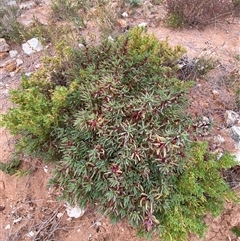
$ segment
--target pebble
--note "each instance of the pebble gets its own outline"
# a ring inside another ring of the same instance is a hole
[[[35,237],[35,232],[34,231],[30,231],[27,235],[28,237],[33,238]]]
[[[35,68],[38,69],[41,67],[41,64],[36,64]]]
[[[123,18],[127,18],[129,16],[127,12],[123,12],[122,15]]]
[[[0,52],[6,52],[10,50],[10,46],[7,44],[5,39],[4,38],[0,38]]]
[[[231,129],[232,134],[232,138],[237,142],[240,142],[240,127],[236,126],[232,126]]]
[[[7,72],[11,72],[15,70],[16,70],[17,66],[17,65],[16,61],[11,61],[7,63],[6,62],[5,69]]]
[[[239,115],[235,112],[231,110],[227,110],[225,113],[224,117],[225,121],[227,127],[230,127],[234,125],[237,121],[239,117]]]
[[[63,216],[63,213],[58,213],[57,216],[58,220],[59,219]]]
[[[17,56],[18,54],[19,53],[15,50],[11,50],[10,52],[9,50],[9,54],[11,58],[13,58]]]
[[[122,19],[118,19],[117,21],[120,27],[123,28],[127,28],[128,26],[128,24],[126,20]]]
[[[147,27],[148,24],[145,22],[141,22],[143,23],[138,24],[138,27],[145,27],[143,28]]]
[[[21,59],[17,59],[16,62],[16,66],[18,67],[22,65],[23,64],[23,60]]]
[[[14,77],[15,76],[15,72],[10,72],[9,75],[10,77]]]
[[[0,55],[0,60],[2,60],[8,57],[9,56],[8,52],[1,52]]]
[[[15,1],[9,1],[7,4],[7,5],[12,6],[16,6],[17,4],[17,2]]]
[[[20,222],[22,219],[22,217],[20,217],[18,218],[14,220],[13,219],[13,224]]]
[[[36,3],[34,2],[30,2],[26,3],[21,3],[19,7],[21,11],[22,10],[29,10],[35,7],[36,7]]]
[[[114,42],[114,40],[111,35],[110,37],[109,35],[108,39],[110,42]]]
[[[78,218],[82,216],[83,216],[83,215],[85,212],[85,210],[80,208],[81,207],[76,206],[72,207],[68,204],[67,205],[67,209],[66,209],[68,217],[71,218]]]
[[[84,48],[85,46],[81,43],[79,43],[78,46],[80,48]]]
[[[10,225],[9,223],[7,226],[6,224],[5,230],[9,230],[11,226]]]
[[[216,90],[212,90],[212,92],[214,99],[217,99],[219,96],[219,92]]]

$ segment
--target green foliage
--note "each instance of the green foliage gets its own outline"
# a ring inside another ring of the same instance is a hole
[[[84,4],[85,2],[87,6],[87,1],[73,0],[52,0],[51,7],[52,13],[52,17],[58,20],[69,20],[73,22],[78,28],[84,28],[85,26],[84,18],[83,17],[83,13],[79,11],[82,10],[80,9],[85,10],[86,6],[84,6]]]
[[[161,235],[166,240],[187,240],[187,230],[193,233],[197,233],[202,238],[206,227],[203,221],[204,215],[209,212],[214,216],[219,215],[222,210],[225,200],[233,200],[237,201],[237,195],[229,190],[229,186],[224,181],[219,171],[231,168],[232,166],[236,165],[235,158],[228,153],[225,153],[220,159],[215,155],[208,152],[206,143],[194,143],[191,148],[189,157],[185,164],[186,164],[184,172],[180,175],[178,177],[176,181],[173,185],[174,186],[168,208],[162,214],[161,212],[159,222],[166,225]]]
[[[18,158],[12,158],[8,163],[4,163],[0,162],[0,170],[7,174],[12,175],[16,174],[19,171],[18,168],[21,163],[21,160]]]
[[[136,7],[142,5],[143,1],[141,0],[127,0],[126,2],[130,4],[131,6]]]
[[[240,237],[240,229],[236,226],[235,226],[230,230],[238,237]]]
[[[172,47],[166,42],[159,42],[154,36],[146,34],[143,28],[134,28],[125,35],[120,36],[113,41],[106,40],[97,46],[88,46],[83,40],[81,48],[73,48],[60,41],[56,48],[56,57],[45,58],[43,68],[30,77],[23,77],[20,89],[11,91],[11,99],[15,106],[2,116],[2,125],[7,127],[12,133],[19,136],[18,148],[26,153],[43,156],[49,160],[55,161],[55,169],[50,184],[62,190],[61,198],[71,203],[77,203],[81,206],[97,203],[99,209],[114,221],[125,218],[143,233],[159,232],[163,240],[185,240],[189,231],[202,235],[204,230],[203,216],[208,212],[219,214],[226,199],[234,200],[235,197],[221,177],[219,172],[236,164],[233,157],[226,154],[219,160],[208,152],[206,144],[191,143],[192,120],[186,113],[187,102],[186,93],[191,83],[174,78],[178,68],[175,64],[185,51],[181,46]]]
[[[23,25],[21,25],[17,20],[18,15],[19,17],[19,9],[17,6],[13,5],[14,6],[8,5],[6,0],[2,0],[0,3],[0,38],[4,38],[8,40],[11,40],[16,42],[20,42],[22,39],[22,31],[23,33],[25,29]]]
[[[168,14],[168,16],[165,22],[167,23],[165,24],[169,27],[175,28],[183,26],[184,21],[182,16],[177,14],[171,13],[173,14]]]

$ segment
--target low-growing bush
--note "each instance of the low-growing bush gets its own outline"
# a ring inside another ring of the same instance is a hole
[[[4,0],[2,0],[0,3],[0,38],[3,38],[17,42],[19,42],[23,39],[22,34],[23,33],[25,29],[23,25],[21,25],[17,20],[18,15],[19,17],[19,11],[20,11],[17,5],[8,5],[8,1]]]
[[[180,0],[182,1],[176,0],[166,0],[168,16],[167,19],[167,24],[173,27],[180,27],[184,25],[192,26],[193,27],[197,25],[206,25],[215,21],[220,18],[223,18],[230,15],[233,11],[233,5],[232,1],[226,0]]]
[[[206,143],[192,143],[190,136],[194,134],[192,120],[186,111],[187,105],[186,93],[191,83],[174,78],[177,71],[176,63],[185,51],[181,46],[170,47],[167,42],[159,42],[154,36],[146,34],[142,28],[135,28],[114,40],[107,40],[96,46],[88,46],[83,40],[81,48],[73,48],[61,42],[56,48],[56,58],[45,58],[44,67],[30,77],[23,77],[20,89],[11,91],[11,99],[15,106],[2,116],[2,125],[7,127],[12,134],[19,135],[18,149],[32,155],[44,156],[48,161],[54,161],[55,167],[50,184],[62,190],[61,198],[72,204],[76,203],[81,206],[97,204],[98,209],[114,221],[126,219],[143,234],[156,232],[165,240],[186,240],[189,231],[202,236],[205,229],[203,218],[208,211],[217,216],[222,209],[225,199],[234,200],[235,196],[221,177],[220,171],[235,165],[234,158],[227,153],[219,159],[208,152]]]

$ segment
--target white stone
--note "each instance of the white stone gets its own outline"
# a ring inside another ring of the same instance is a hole
[[[23,60],[21,59],[17,59],[16,61],[17,67],[21,66],[23,64]]]
[[[127,12],[123,12],[122,15],[122,17],[127,18],[129,16]]]
[[[27,3],[21,3],[19,7],[21,10],[29,10],[35,7],[36,7],[36,3],[34,2],[29,2]]]
[[[43,47],[39,40],[37,38],[33,38],[29,40],[26,43],[22,44],[22,48],[25,54],[29,55],[29,56],[36,52],[40,52],[39,51],[43,50]]]
[[[35,237],[35,232],[34,231],[30,231],[27,235],[30,239],[31,238]]]
[[[14,220],[13,221],[14,224],[20,222],[22,219],[22,217],[20,217]]]
[[[231,129],[232,134],[232,138],[238,143],[240,143],[240,127],[236,126],[232,126]]]
[[[81,43],[79,43],[78,46],[80,48],[84,48],[85,46]]]
[[[83,216],[83,215],[85,212],[86,211],[82,209],[78,206],[71,207],[68,203],[67,206],[67,208],[66,209],[68,217],[73,218],[78,218],[82,216]]]
[[[13,58],[17,56],[18,54],[19,53],[15,50],[11,50],[10,52],[9,50],[9,54],[11,58]]]
[[[219,96],[219,92],[216,90],[212,90],[212,93],[215,99]]]
[[[36,64],[35,68],[38,69],[41,67],[41,64]]]
[[[210,124],[211,122],[211,121],[207,116],[203,116],[202,119],[203,124]]]
[[[113,42],[114,42],[114,40],[111,35],[110,37],[109,35],[108,40],[108,41]]]
[[[9,75],[10,77],[14,77],[15,76],[15,72],[10,72]]]
[[[7,44],[5,39],[4,38],[0,38],[0,52],[6,52],[10,50],[10,46]]]
[[[48,166],[44,166],[44,168],[43,168],[45,173],[48,173]]]
[[[29,77],[32,75],[32,72],[29,72],[25,73],[26,76]]]
[[[6,224],[5,230],[9,230],[11,226],[10,225],[9,223],[7,226]]]
[[[141,22],[143,23],[138,24],[138,27],[147,27],[148,24],[145,22]]]
[[[63,216],[63,213],[58,213],[57,216],[58,220],[59,219]]]
[[[236,112],[229,110],[226,111],[224,116],[227,127],[229,127],[233,126],[236,122],[238,120],[239,116]]]
[[[9,1],[7,4],[7,5],[12,6],[16,6],[17,4],[17,2],[13,0],[14,1]]]

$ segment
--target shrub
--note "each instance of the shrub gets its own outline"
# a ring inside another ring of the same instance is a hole
[[[208,24],[214,21],[219,18],[222,18],[228,16],[232,13],[233,9],[233,5],[231,1],[225,0],[218,0],[220,1],[212,0],[181,0],[183,1],[175,0],[166,0],[168,15],[167,22],[169,26],[175,27],[179,27],[184,25],[193,26],[200,25],[198,24],[204,25]]]
[[[72,22],[73,22],[76,27],[81,29],[86,27],[83,15],[83,12],[87,6],[89,4],[88,1],[64,0],[52,0],[51,5],[52,14],[51,12],[52,18],[59,20],[68,20]],[[86,4],[86,6],[83,5]],[[84,10],[83,11],[79,11],[82,10]]]
[[[13,5],[8,5],[6,0],[2,0],[0,3],[0,38],[5,38],[9,40],[12,40],[16,42],[20,42],[22,39],[22,33],[23,33],[25,29],[23,25],[21,25],[17,20],[18,15],[19,17],[19,9],[17,6]]]
[[[19,89],[11,92],[11,99],[15,105],[2,119],[2,124],[10,129],[13,134],[21,136],[17,147],[28,153],[44,155],[50,160],[55,160],[55,169],[50,184],[62,190],[62,199],[84,206],[97,203],[98,209],[115,221],[125,218],[143,233],[159,232],[163,240],[185,240],[189,231],[202,235],[204,230],[203,216],[209,211],[216,215],[221,211],[224,201],[235,197],[221,177],[219,171],[235,165],[234,158],[226,154],[219,160],[208,152],[205,143],[191,143],[192,122],[190,116],[186,114],[187,101],[186,92],[190,84],[179,80],[174,77],[177,70],[175,64],[185,50],[179,46],[172,48],[165,42],[160,42],[153,36],[147,35],[142,28],[136,28],[112,41],[107,40],[96,46],[89,46],[83,41],[83,47],[79,49],[69,47],[62,43],[57,46],[55,58],[46,58],[44,68],[30,77],[24,77]]]

